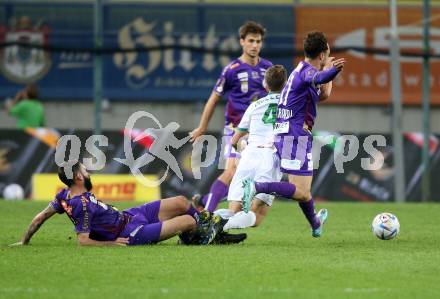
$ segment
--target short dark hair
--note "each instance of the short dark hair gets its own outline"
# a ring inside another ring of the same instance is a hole
[[[38,99],[39,95],[38,89],[36,85],[33,83],[32,83],[26,86],[26,92],[29,99]]]
[[[287,79],[287,73],[285,68],[281,65],[274,65],[267,69],[267,70],[265,74],[265,79],[267,86],[268,87],[270,91],[276,92],[280,92],[284,86],[285,83]]]
[[[303,47],[304,45],[304,52],[306,57],[309,58],[313,59],[319,56],[319,54],[327,50],[328,50],[328,43],[324,33],[317,31],[312,31],[307,34],[304,40]]]
[[[263,37],[264,39],[266,33],[266,29],[260,24],[256,22],[252,21],[247,21],[246,23],[242,25],[239,29],[239,35],[241,39],[245,39],[248,34],[260,34],[263,40]]]
[[[76,174],[80,169],[81,164],[79,161],[74,164],[67,163],[67,162],[58,168],[58,176],[59,178],[66,186],[71,187],[74,183],[74,178]],[[69,167],[71,167],[73,175],[71,179],[68,178],[66,174],[66,169]]]

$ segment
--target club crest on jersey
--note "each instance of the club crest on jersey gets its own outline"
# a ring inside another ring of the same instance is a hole
[[[237,76],[240,81],[241,90],[243,93],[247,93],[249,89],[249,83],[248,85],[249,76],[247,72],[240,72],[242,73],[238,73]]]
[[[29,83],[40,79],[46,75],[52,64],[50,54],[40,49],[22,47],[15,45],[0,49],[0,71],[6,78],[15,83]],[[13,25],[8,28],[0,25],[0,42],[7,43],[19,43],[45,45],[48,43],[48,37],[49,27],[43,26],[40,21],[34,26],[28,16],[23,16],[16,20],[11,20]]]

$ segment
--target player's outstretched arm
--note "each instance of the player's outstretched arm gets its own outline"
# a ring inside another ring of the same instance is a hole
[[[55,209],[50,205],[49,206],[35,216],[32,221],[28,229],[23,237],[21,241],[13,244],[10,246],[28,245],[32,237],[38,230],[45,221],[51,217],[56,213]]]
[[[89,238],[89,233],[78,233],[78,236],[77,234],[79,244],[83,246],[111,246],[116,245],[125,246],[129,243],[129,239],[127,238],[118,238],[114,241],[97,241]]]
[[[312,83],[316,85],[323,84],[325,84],[333,80],[340,71],[344,68],[345,62],[346,62],[344,58],[339,58],[341,59],[333,60],[331,62],[331,67],[322,71],[316,72],[312,79]]]
[[[215,109],[215,107],[217,103],[221,98],[215,91],[213,91],[210,96],[204,108],[199,125],[198,127],[191,132],[189,134],[191,138],[190,141],[193,142],[199,137],[205,133],[208,127],[209,122],[212,116]]]

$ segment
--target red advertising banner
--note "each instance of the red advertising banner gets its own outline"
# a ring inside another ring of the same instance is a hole
[[[296,10],[296,48],[300,48],[304,37],[307,32],[313,30],[319,30],[325,33],[329,41],[330,47],[341,47],[374,48],[388,50],[390,45],[389,24],[390,17],[388,7],[333,7],[299,6]],[[390,87],[391,89],[389,55],[367,54],[361,51],[352,50],[347,52],[334,54],[338,57],[345,57],[348,61],[346,67],[335,82],[333,92],[329,103],[352,104],[389,104],[391,98]],[[423,30],[422,8],[410,7],[399,7],[398,12],[398,19],[400,39],[400,48],[402,52],[414,52],[421,53],[423,46],[422,34]],[[404,104],[421,104],[423,79],[422,70],[422,58],[414,57],[401,57],[401,71],[402,99]],[[440,105],[440,59],[430,59],[431,80],[431,104]],[[440,55],[440,18],[431,19],[430,38],[431,53]],[[431,9],[431,15],[439,15],[440,9]]]

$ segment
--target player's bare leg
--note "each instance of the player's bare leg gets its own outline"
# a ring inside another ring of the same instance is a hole
[[[263,201],[256,198],[253,202],[252,205],[251,210],[256,216],[256,220],[254,226],[255,227],[259,226],[262,222],[266,216],[269,210],[270,210],[270,206],[268,205],[264,202]]]
[[[211,187],[210,192],[201,200],[206,210],[212,212],[216,209],[218,204],[222,198],[226,197],[228,192],[228,188],[231,182],[236,170],[236,158],[227,158],[226,167],[222,174],[215,180]]]
[[[233,214],[234,214],[241,211],[242,209],[242,205],[241,201],[229,201],[228,208]]]
[[[305,202],[310,200],[311,198],[311,193],[310,193],[313,176],[302,176],[289,174],[288,179],[289,183],[295,185],[296,189],[294,194],[293,195],[293,199],[295,199],[299,202]]]
[[[313,176],[302,176],[289,174],[288,177],[289,182],[284,182],[254,183],[253,180],[247,179],[243,181],[244,185],[244,199],[243,197],[244,206],[249,206],[251,200],[257,193],[275,194],[287,198],[291,198],[299,202],[299,204],[304,214],[312,228],[312,237],[319,237],[322,232],[322,225],[325,221],[328,215],[327,209],[323,209],[316,213],[314,206],[314,201],[310,193],[312,180]]]
[[[298,202],[300,207],[312,228],[312,237],[319,237],[322,232],[322,226],[327,218],[328,214],[327,210],[323,209],[316,213],[313,199],[310,192],[313,176],[308,176],[288,175],[289,182],[297,187],[297,193],[296,191],[294,197]]]
[[[187,214],[193,217],[197,212],[188,200],[183,196],[178,196],[174,197],[168,198],[160,200],[160,208],[159,212],[158,217],[160,221],[164,221],[179,216]]]
[[[161,230],[160,235],[160,241],[165,240],[170,238],[180,233],[190,231],[196,229],[196,222],[194,218],[188,215],[184,215],[182,216],[178,216],[168,220],[164,221],[163,221]]]
[[[189,201],[183,196],[177,196],[175,197],[168,198],[160,200],[160,208],[158,216],[159,220],[163,222],[160,235],[160,240],[164,240],[172,237],[180,233],[193,231],[197,229],[200,233],[204,243],[199,244],[207,244],[211,242],[223,225],[220,218],[214,218],[207,212],[199,213]]]

